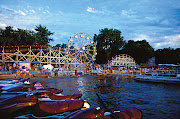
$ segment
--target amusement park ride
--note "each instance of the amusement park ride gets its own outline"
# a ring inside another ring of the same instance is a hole
[[[116,57],[112,57],[110,61],[108,61],[107,65],[106,63],[107,67],[113,67],[111,66],[118,67],[122,67],[122,66],[126,68],[127,69],[129,67],[136,67],[137,65],[134,59],[135,58],[133,58],[130,56],[126,54],[122,54],[118,55],[114,56]]]
[[[42,46],[4,46],[0,48],[1,52],[0,53],[0,62],[5,63],[15,62],[18,63],[24,61],[35,62],[35,61],[39,63],[40,67],[41,66],[45,64],[51,64],[57,66],[63,66],[63,70],[73,70],[77,69],[82,70],[81,68],[90,63],[94,61],[97,54],[96,51],[96,46],[92,38],[92,37],[85,33],[81,32],[80,32],[71,36],[68,41],[67,44],[68,47],[65,49],[61,49],[60,47]]]
[[[86,66],[89,65],[94,65],[95,61],[95,58],[97,54],[96,49],[96,45],[91,36],[87,34],[82,32],[78,32],[70,37],[67,43],[67,48],[63,49],[59,47],[43,46],[4,46],[0,47],[0,62],[5,63],[18,63],[23,61],[34,62],[38,62],[40,66],[47,64],[51,64],[57,66],[57,67],[61,66],[62,67],[64,71],[74,71],[75,69],[83,71]],[[131,57],[125,54],[121,54],[114,57],[106,64],[107,67],[116,66],[122,66],[127,67],[132,66],[136,66],[135,60]]]

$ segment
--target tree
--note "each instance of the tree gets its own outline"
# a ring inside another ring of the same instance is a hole
[[[57,44],[53,47],[61,47],[61,44]]]
[[[65,49],[66,47],[67,49],[67,44],[64,44],[64,42],[61,46],[61,48]]]
[[[123,53],[127,54],[133,57],[138,64],[141,63],[145,63],[151,58],[154,56],[154,48],[152,48],[146,40],[138,41],[129,40],[128,43],[125,44],[122,50],[122,54]]]
[[[115,29],[111,29],[105,28],[106,29],[101,29],[99,34],[98,35],[94,34],[94,41],[97,45],[96,44],[97,48],[97,52],[96,61],[98,63],[106,63],[108,59],[115,55],[119,54],[120,51],[122,47],[125,43],[124,39],[121,35],[121,31]]]
[[[59,47],[63,49],[67,48],[67,44],[63,44],[65,43],[61,44],[56,44],[55,47]]]
[[[155,51],[156,63],[157,64],[179,64],[180,62],[180,48],[175,49],[171,48],[166,48],[162,49],[159,49]]]
[[[36,34],[36,44],[39,45],[48,45],[48,43],[51,43],[49,42],[54,40],[51,38],[49,37],[54,34],[55,33],[53,33],[49,31],[48,30],[45,26],[43,26],[39,25],[38,27],[37,25],[35,29],[37,33]]]
[[[36,34],[34,31],[21,29],[19,27],[17,30],[13,30],[13,27],[12,26],[8,26],[4,29],[0,29],[0,42],[1,46],[13,46],[30,45],[48,45],[48,43],[51,43],[49,42],[54,40],[49,37],[52,35],[53,35],[53,33],[49,31],[48,30],[47,28],[40,25],[38,26],[36,26]]]
[[[18,46],[23,45],[35,45],[36,38],[35,37],[35,33],[33,31],[20,29],[18,28],[19,29],[15,30],[14,36],[14,40],[15,44],[20,45]]]
[[[9,46],[13,45],[13,41],[15,41],[13,39],[14,31],[12,26],[8,26],[4,29],[0,29],[0,42],[1,46]]]

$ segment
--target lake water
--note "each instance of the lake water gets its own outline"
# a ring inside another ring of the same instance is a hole
[[[30,79],[30,81],[37,81],[41,82],[43,86],[47,86],[65,90],[63,92],[63,94],[67,94],[82,93],[82,98],[80,99],[86,100],[90,103],[91,107],[99,107],[100,103],[96,94],[97,92],[107,108],[113,111],[116,110],[124,110],[130,108],[135,107],[141,110],[143,115],[143,119],[180,119],[180,85],[169,84],[151,83],[136,82],[132,78],[120,76],[106,76],[84,75],[86,76],[74,77],[63,77],[39,79]],[[19,117],[33,117],[33,114],[27,114]],[[53,118],[57,118],[63,115],[60,114],[50,116]],[[49,117],[43,117],[46,118],[51,118]]]

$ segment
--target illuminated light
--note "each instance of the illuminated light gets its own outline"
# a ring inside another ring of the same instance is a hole
[[[29,106],[32,106],[31,102],[30,104],[29,102]]]
[[[117,113],[121,111],[114,111],[114,113],[118,112]]]
[[[85,36],[81,35],[79,36],[82,38]]]
[[[78,36],[75,36],[75,38],[78,38]]]
[[[100,110],[100,107],[98,107],[95,109]]]
[[[95,41],[90,41],[91,44],[95,43],[93,42]]]
[[[89,38],[90,37],[86,37],[87,41]]]
[[[82,107],[86,108],[90,108],[90,104],[88,102],[84,102],[84,106]]]
[[[74,39],[70,39],[70,42],[74,41],[72,40]]]

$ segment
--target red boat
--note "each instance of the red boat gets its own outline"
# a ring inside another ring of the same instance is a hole
[[[37,106],[36,104],[35,110],[34,112],[36,116],[42,116],[54,114],[59,113],[64,113],[64,112],[77,110],[83,108],[85,102],[84,101],[79,99],[69,100],[46,100],[46,98],[40,98],[38,101]]]
[[[69,114],[70,115],[65,116],[64,119],[75,118],[84,119],[88,118],[89,119],[100,118],[104,118],[104,111],[99,107],[95,108],[90,108],[83,110],[78,110]]]
[[[142,119],[142,113],[139,109],[135,108],[131,108],[126,110],[120,111],[113,111],[115,112],[109,115],[106,115],[105,118],[108,119],[113,119],[111,118],[115,119],[113,118],[126,119]]]
[[[29,95],[26,93],[25,93],[10,92],[6,93],[1,93],[0,96],[0,114],[8,114],[20,109],[25,108],[23,107],[33,106],[35,105],[37,101],[37,97],[33,95]]]
[[[78,94],[68,95],[62,95],[52,94],[49,98],[52,100],[63,100],[74,99],[78,99],[82,97],[82,94]]]
[[[36,89],[30,92],[31,93],[35,93],[35,95],[39,98],[49,98],[51,96],[56,94],[57,92],[58,94],[63,92],[63,89]]]
[[[91,108],[83,110],[79,110],[72,113],[64,117],[65,119],[69,118],[67,119],[72,118],[83,118],[81,119],[87,118],[92,119],[96,118],[109,119],[141,119],[142,117],[142,112],[139,110],[135,108],[128,109],[123,111],[116,111],[112,113],[109,112],[105,112],[99,107],[95,108]]]
[[[48,92],[47,93],[40,96],[44,96],[43,95],[47,97],[48,96],[52,96],[54,94],[58,94],[63,92],[63,89],[59,89],[46,87],[45,88],[41,85],[42,84],[38,82],[34,82],[31,86],[30,90],[33,91],[34,90],[38,90],[36,91],[40,90],[44,90]]]

